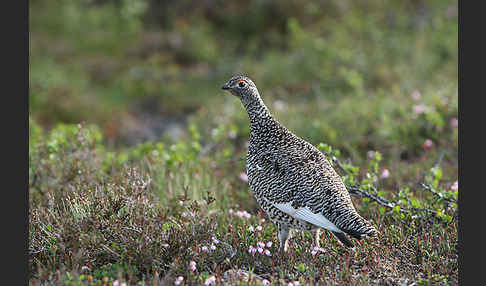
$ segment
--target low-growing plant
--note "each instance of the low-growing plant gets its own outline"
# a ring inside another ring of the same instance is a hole
[[[146,144],[123,151],[131,156],[128,161],[106,169],[107,152],[94,126],[64,125],[45,133],[32,125],[30,158],[29,259],[31,284],[45,283],[75,285],[112,285],[116,283],[195,284],[227,283],[245,285],[254,283],[263,285],[289,283],[314,284],[324,283],[335,285],[345,283],[361,285],[404,281],[431,281],[454,284],[457,280],[457,203],[458,185],[445,182],[440,166],[435,166],[425,174],[423,184],[387,192],[379,189],[382,155],[378,151],[370,152],[367,167],[359,168],[350,161],[341,162],[341,151],[323,143],[317,146],[328,158],[341,175],[360,213],[375,224],[380,233],[376,241],[359,241],[355,253],[344,248],[325,230],[320,239],[325,251],[313,248],[310,232],[296,232],[290,242],[292,246],[287,256],[280,257],[275,226],[257,206],[241,179],[235,176],[233,182],[228,178],[234,171],[212,164],[201,148],[177,147],[180,160],[166,160],[172,153],[166,145]],[[193,139],[198,142],[198,131],[192,127]],[[224,144],[212,152],[225,152]],[[227,158],[220,153],[216,158]],[[198,146],[190,143],[185,146]]]

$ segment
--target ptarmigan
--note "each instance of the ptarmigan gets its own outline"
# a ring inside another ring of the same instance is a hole
[[[249,116],[250,122],[250,137],[246,162],[246,169],[249,187],[261,207],[278,227],[278,235],[280,242],[280,252],[288,251],[288,241],[292,229],[307,230],[315,231],[315,244],[319,248],[319,228],[330,230],[345,246],[352,247],[353,243],[347,238],[345,233],[357,239],[378,234],[376,229],[356,212],[348,192],[341,178],[332,167],[322,152],[309,143],[295,135],[273,118],[268,109],[263,102],[253,81],[244,76],[235,76],[222,86],[222,90],[228,90],[241,100]]]

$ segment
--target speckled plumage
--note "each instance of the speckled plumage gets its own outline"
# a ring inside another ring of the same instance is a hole
[[[240,99],[248,113],[250,121],[250,137],[246,162],[246,169],[249,187],[261,207],[278,227],[282,252],[287,250],[287,243],[291,229],[309,230],[328,229],[346,246],[352,246],[351,241],[346,237],[345,233],[359,239],[366,236],[372,236],[376,234],[376,229],[356,212],[348,192],[341,178],[332,167],[322,152],[309,143],[295,135],[273,118],[268,109],[263,102],[255,85],[250,79],[244,76],[235,76],[222,87]]]

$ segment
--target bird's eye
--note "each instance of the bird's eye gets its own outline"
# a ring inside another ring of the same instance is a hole
[[[245,82],[244,81],[240,81],[238,84],[239,87],[241,88],[245,87]]]

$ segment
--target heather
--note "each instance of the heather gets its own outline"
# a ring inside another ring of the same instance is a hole
[[[370,2],[342,1],[250,1],[243,3],[232,1],[104,1],[31,1],[29,17],[29,282],[33,285],[266,285],[452,285],[458,284],[457,256],[458,138],[457,1]],[[298,233],[291,239],[289,255],[280,257],[275,227],[261,211],[248,188],[244,165],[249,130],[247,115],[239,101],[219,89],[234,73],[246,73],[256,82],[266,104],[279,121],[325,153],[348,187],[358,212],[373,222],[381,234],[376,239],[357,242],[356,250],[345,249],[325,230],[320,237],[324,252],[313,249],[310,233]]]

